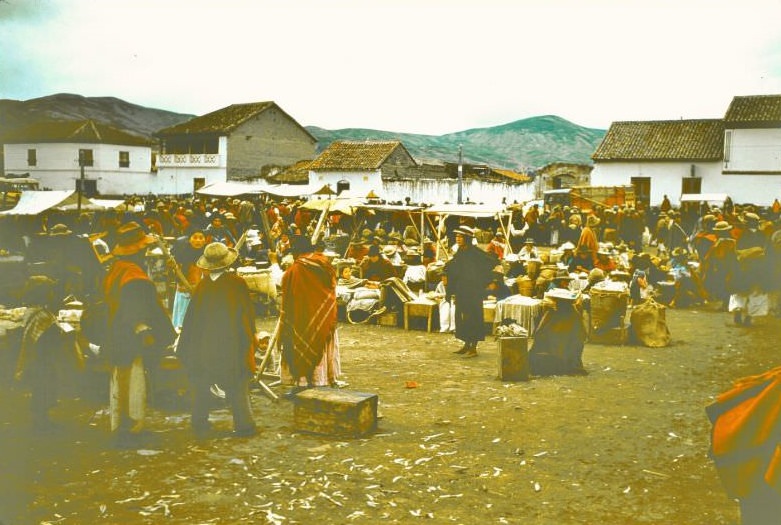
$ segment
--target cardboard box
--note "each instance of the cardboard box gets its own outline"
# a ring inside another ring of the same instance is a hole
[[[295,430],[339,437],[360,437],[375,431],[377,427],[378,396],[373,394],[342,390],[326,387],[308,389],[296,395],[294,406],[294,426]]]
[[[530,372],[528,356],[528,338],[524,337],[500,337],[498,340],[498,375],[500,380],[505,381],[526,381],[530,379]]]

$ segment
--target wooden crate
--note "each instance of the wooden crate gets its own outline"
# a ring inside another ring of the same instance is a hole
[[[375,431],[377,427],[378,396],[373,394],[342,390],[331,388],[313,388],[297,393],[294,406],[294,426],[295,430],[339,437],[360,437]]]
[[[386,312],[376,317],[377,325],[384,326],[394,326],[394,327],[398,326],[398,312]]]
[[[526,381],[530,379],[530,373],[528,357],[528,338],[524,337],[500,337],[498,340],[498,371],[499,379],[503,381]]]

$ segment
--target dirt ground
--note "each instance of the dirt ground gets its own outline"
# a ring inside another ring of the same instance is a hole
[[[63,427],[51,436],[30,433],[26,396],[3,381],[0,409],[0,522],[5,525],[48,523],[304,523],[504,523],[545,524],[590,523],[738,524],[738,504],[726,497],[708,454],[710,425],[703,409],[738,378],[779,366],[778,341],[781,319],[762,319],[752,328],[734,326],[729,315],[709,305],[702,309],[668,310],[668,323],[674,340],[668,348],[587,344],[583,355],[588,376],[537,377],[527,382],[503,382],[497,379],[497,343],[492,337],[480,345],[477,359],[464,359],[451,353],[461,345],[452,335],[373,325],[339,325],[345,389],[379,394],[379,430],[362,439],[336,439],[297,432],[293,427],[293,404],[285,399],[274,403],[259,390],[253,390],[253,411],[261,433],[255,437],[195,441],[188,428],[189,417],[185,397],[159,398],[146,423],[152,435],[141,450],[121,450],[110,447],[103,393],[64,398],[52,414]],[[219,407],[211,415],[217,427],[229,431],[229,411]],[[259,328],[271,330],[275,319],[260,319]],[[97,381],[83,372],[80,385]]]

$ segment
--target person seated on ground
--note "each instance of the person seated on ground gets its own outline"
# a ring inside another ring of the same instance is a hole
[[[593,267],[593,259],[590,250],[587,246],[583,245],[576,249],[575,253],[568,267],[569,272],[584,272],[588,273]]]
[[[566,269],[559,269],[549,283],[546,292],[557,288],[561,289],[565,289],[569,290],[573,278]]]
[[[613,260],[611,252],[606,248],[600,248],[597,252],[597,258],[594,264],[594,268],[598,268],[609,274],[611,272],[617,269],[617,263]]]
[[[649,298],[654,296],[654,290],[653,286],[649,284],[647,277],[646,272],[642,270],[635,270],[629,287],[630,297],[630,303],[635,306],[640,304]]]
[[[674,280],[674,294],[669,306],[672,307],[687,307],[692,305],[699,304],[705,299],[701,292],[701,286],[698,286],[688,265],[689,254],[683,249],[678,247],[673,249],[669,265],[671,274]]]
[[[524,246],[520,250],[518,254],[518,258],[523,261],[528,261],[534,259],[538,259],[539,255],[538,251],[534,244],[534,239],[530,237],[527,237],[524,242]]]
[[[402,280],[412,291],[416,292],[421,291],[425,292],[426,274],[426,268],[422,262],[422,257],[415,251],[409,250],[405,258],[407,265]]]
[[[383,246],[381,250],[384,257],[388,259],[394,266],[401,266],[404,262],[402,254],[397,245],[393,244],[389,244],[384,246]]]
[[[498,260],[500,261],[504,259],[506,242],[504,234],[500,231],[497,231],[492,239],[487,246],[485,251],[487,253],[495,255]]]
[[[362,274],[367,280],[366,287],[371,287],[378,288],[381,282],[395,275],[394,267],[388,260],[381,255],[379,247],[372,244],[367,255],[361,263]]]
[[[568,268],[574,257],[574,253],[575,245],[571,242],[567,241],[560,246],[559,249],[561,251],[561,255],[558,262]]]
[[[489,299],[494,298],[497,302],[511,296],[512,292],[506,284],[504,280],[504,275],[499,271],[494,270],[491,279],[486,288],[485,299]]]

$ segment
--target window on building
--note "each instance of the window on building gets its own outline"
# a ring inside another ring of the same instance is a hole
[[[79,149],[79,166],[93,166],[94,162],[93,155],[93,149]]]
[[[28,149],[27,152],[27,162],[28,166],[37,166],[37,150],[35,149]]]
[[[119,167],[124,168],[126,168],[130,166],[130,162],[129,153],[128,151],[119,151]]]
[[[727,163],[730,161],[730,153],[731,147],[732,131],[727,130],[729,131],[725,131],[724,150],[723,154],[724,162]]]

